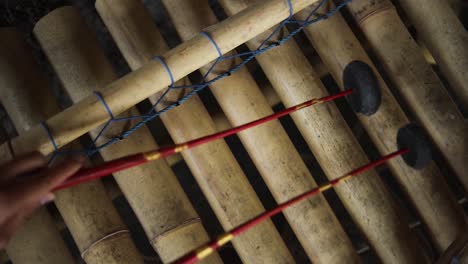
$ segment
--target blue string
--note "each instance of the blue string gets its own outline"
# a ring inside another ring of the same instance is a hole
[[[49,140],[53,146],[54,147],[54,151],[58,150],[58,146],[55,141],[48,126],[45,121],[42,121],[40,124],[44,129],[47,135]]]
[[[291,0],[287,0],[288,7],[289,9],[289,13],[290,13],[288,18],[286,20],[292,19],[292,18],[294,14],[293,6]]]
[[[156,60],[160,62],[165,68],[170,78],[171,83],[170,86],[173,86],[175,82],[172,72],[162,56],[156,56],[152,58],[154,59],[152,60]]]
[[[153,119],[182,104],[203,89],[212,84],[236,72],[259,55],[284,43],[292,38],[306,27],[310,25],[326,19],[328,19],[353,0],[346,0],[325,14],[318,15],[318,11],[328,0],[321,0],[315,8],[310,13],[305,20],[297,20],[293,18],[294,12],[291,0],[286,0],[289,10],[289,14],[288,18],[281,22],[264,41],[260,44],[256,50],[223,56],[222,52],[219,46],[207,32],[203,31],[200,34],[206,37],[212,44],[216,50],[219,56],[210,67],[199,83],[188,85],[176,85],[174,76],[171,71],[165,60],[162,56],[156,56],[152,59],[159,61],[166,70],[171,82],[167,89],[159,97],[146,114],[138,116],[122,117],[116,118],[102,96],[99,92],[93,92],[103,105],[108,113],[110,118],[92,141],[92,145],[84,150],[79,150],[67,151],[67,153],[83,153],[89,156],[117,142],[126,138]],[[114,137],[100,145],[95,145],[103,133],[113,122],[138,120],[141,119],[129,129]],[[212,80],[207,80],[215,67],[220,61],[242,58],[241,62],[231,68],[231,69],[216,76]],[[169,104],[159,110],[155,109],[160,106],[164,99],[170,91],[175,89],[190,89],[190,91],[177,101]],[[298,26],[292,32],[276,41],[271,41],[273,37],[289,24]],[[55,150],[53,156],[65,153],[60,151],[45,122],[41,122]]]
[[[204,31],[200,32],[200,34],[204,36],[210,41],[217,51],[219,55],[219,57],[222,57],[223,56],[223,52],[222,54],[221,50],[217,44],[214,40],[209,34],[210,33],[208,33]]]
[[[109,115],[111,120],[114,119],[114,116],[110,108],[105,101],[101,93],[97,91],[92,92],[94,93],[94,94],[102,104],[108,113]]]

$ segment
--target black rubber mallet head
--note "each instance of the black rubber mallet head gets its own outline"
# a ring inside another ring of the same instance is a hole
[[[351,61],[345,68],[343,74],[343,81],[344,89],[352,89],[354,92],[345,97],[355,112],[369,116],[375,113],[379,109],[381,102],[381,95],[380,86],[372,68],[362,61]]]
[[[409,149],[409,152],[403,155],[402,157],[407,164],[408,165],[416,169],[422,169],[430,163],[432,159],[432,153],[431,146],[430,142],[422,128],[417,125],[413,124],[409,124],[402,128],[398,131],[397,140],[397,144],[399,149]]]

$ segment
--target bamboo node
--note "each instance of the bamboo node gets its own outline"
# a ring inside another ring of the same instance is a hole
[[[102,242],[106,241],[113,238],[126,234],[130,234],[130,231],[127,229],[123,230],[120,230],[109,234],[99,239],[92,243],[85,249],[81,252],[81,257],[84,259],[87,253],[94,248],[94,247]]]
[[[148,112],[142,115],[123,117],[118,117],[114,115],[110,105],[106,103],[106,95],[98,92],[93,92],[101,104],[102,104],[109,116],[106,122],[102,119],[103,126],[99,133],[94,137],[93,142],[82,150],[71,150],[72,154],[83,154],[90,156],[101,150],[126,138],[153,119],[183,103],[203,89],[212,84],[238,71],[244,66],[258,56],[274,48],[291,39],[306,27],[329,17],[338,12],[353,0],[345,0],[327,13],[319,16],[315,8],[306,20],[296,20],[293,16],[294,12],[293,8],[292,1],[288,0],[287,5],[290,14],[289,17],[282,21],[262,43],[257,49],[252,51],[239,53],[234,55],[224,54],[220,47],[210,33],[203,31],[200,34],[204,36],[213,46],[216,50],[219,56],[212,64],[209,69],[200,82],[192,85],[176,85],[176,79],[171,67],[163,56],[153,56],[151,64],[159,62],[167,72],[170,85],[161,94]],[[121,133],[119,136],[113,137],[101,144],[96,144],[106,129],[116,122],[130,120],[139,120],[128,129]],[[218,74],[212,78],[207,78],[213,70],[220,62],[238,58],[243,60],[222,73]],[[189,91],[178,100],[167,105],[162,105],[170,92],[179,89],[186,89]],[[59,146],[65,143],[57,134],[56,140],[48,133],[49,140],[54,146],[52,159],[59,154],[66,154],[58,150]],[[288,34],[277,38],[277,34],[284,30],[288,24],[294,24],[298,27]],[[160,110],[156,110],[157,106],[162,106]],[[320,0],[324,3],[329,0]],[[178,152],[186,148],[180,148]]]
[[[150,240],[152,244],[155,243],[156,243],[162,238],[171,233],[181,229],[189,225],[202,222],[200,221],[202,220],[198,217],[194,217],[186,220],[179,224],[171,226],[166,230],[156,235],[151,239]]]

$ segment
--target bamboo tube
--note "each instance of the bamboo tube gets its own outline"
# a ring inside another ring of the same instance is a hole
[[[53,264],[72,263],[74,261],[61,236],[46,208],[42,207],[37,210],[23,225],[15,234],[7,246],[6,250],[9,256],[14,263],[55,263]],[[38,85],[45,85],[34,67],[32,67],[32,59],[26,55],[28,50],[15,29],[11,28],[0,28],[0,35],[2,40],[0,44],[0,93],[3,93],[7,89],[16,89],[27,85],[32,82],[38,82]],[[13,154],[7,144],[3,144],[1,154],[1,162],[7,161],[13,158]],[[6,103],[5,98],[1,97],[2,102]]]
[[[380,178],[372,171],[361,178],[349,181],[346,185],[335,189],[348,210],[384,262],[404,263],[420,261],[424,258],[421,251],[417,246],[405,222],[399,216],[399,212]],[[350,170],[368,162],[368,159],[334,104],[327,104],[292,114],[292,117],[328,178],[333,179],[345,173]],[[285,105],[288,107],[312,98],[324,96],[326,91],[297,45],[294,41],[288,41],[281,46],[259,56],[257,60],[263,69]],[[220,0],[221,4],[229,15],[238,12],[254,1],[240,1]],[[257,48],[270,33],[266,32],[262,35],[246,43],[252,49]]]
[[[194,249],[209,240],[198,216],[172,171],[166,162],[162,160],[114,174],[115,178],[143,226],[149,240],[164,262],[171,262]],[[34,32],[60,79],[73,101],[77,101],[91,93],[93,89],[101,87],[117,78],[111,66],[100,49],[97,40],[80,16],[78,11],[72,7],[64,7],[55,10],[40,20]],[[147,127],[139,129],[136,135],[100,151],[105,161],[142,151],[158,148]],[[104,139],[117,134],[129,126],[131,121],[116,123],[103,134]],[[215,255],[208,259],[207,263],[220,263],[219,256]],[[126,112],[133,115],[140,115],[135,107]],[[98,129],[89,133],[94,137],[99,133]],[[49,25],[61,25],[53,28]]]
[[[340,13],[328,19],[305,29],[305,33],[309,37],[320,56],[341,88],[345,89],[350,87],[343,87],[342,81],[344,68],[351,62],[357,60],[362,61],[373,67],[379,82],[382,94],[382,101],[379,111],[371,116],[358,115],[381,154],[389,153],[396,148],[395,139],[399,129],[410,122],[400,107],[364,50]],[[464,215],[452,195],[439,170],[434,163],[422,170],[415,170],[407,166],[401,158],[388,162],[393,173],[399,180],[427,226],[433,240],[438,250],[442,251],[446,249],[464,226]],[[299,19],[305,19],[314,7],[309,7],[295,15]],[[319,12],[327,12],[335,6],[331,4],[322,8]]]
[[[392,3],[386,0],[372,1],[365,0],[352,2],[348,7],[355,19],[359,24],[390,77],[417,117],[429,133],[449,164],[463,183],[464,187],[468,190],[468,178],[466,161],[468,157],[468,124],[464,120],[462,115],[448,94],[443,85],[431,67],[425,60],[423,54],[400,19]]]
[[[272,193],[278,203],[284,202],[317,186],[300,156],[279,121],[275,121],[251,130],[238,134],[241,140]],[[350,241],[327,202],[323,196],[317,196],[312,203],[302,203],[298,206],[285,211],[285,215],[294,231],[311,260],[318,263],[347,263],[360,262]],[[242,69],[228,77],[211,85],[211,90],[233,126],[238,126],[272,114],[272,110],[255,81],[246,68]],[[204,28],[217,23],[216,17],[205,0],[162,0],[182,40],[187,40]],[[213,68],[213,73],[209,75],[208,79],[216,78],[216,74],[227,71],[234,65],[240,62],[236,59],[222,62]],[[211,66],[209,65],[199,69],[204,76]]]
[[[184,158],[218,218],[224,229],[230,229],[250,219],[264,211],[264,209],[230,150],[223,140],[219,140],[212,143],[182,152]],[[132,69],[136,69],[156,55],[165,52],[167,48],[162,38],[154,25],[150,23],[151,19],[140,5],[131,5],[132,1],[120,1],[117,5],[115,1],[100,0],[95,3],[97,9],[114,38],[122,53]],[[267,221],[245,234],[235,239],[233,243],[242,260],[246,263],[293,263],[293,259],[271,221]],[[214,123],[199,98],[195,96],[176,108],[160,116],[161,117],[173,140],[178,143],[216,132]],[[171,101],[185,91],[179,89],[169,94],[165,101]],[[152,100],[158,99],[157,94]],[[187,79],[183,83],[188,84]],[[125,20],[125,24],[120,22]]]
[[[435,58],[443,73],[446,77],[459,101],[460,101],[464,111],[468,113],[468,37],[468,33],[450,5],[449,1],[431,0],[405,0],[398,2],[403,6],[404,10],[417,30],[418,36],[422,38],[429,49]]]
[[[287,1],[281,0],[270,0],[249,9],[232,18],[212,27],[208,31],[217,42],[222,52],[226,53],[288,17],[290,13]],[[105,100],[116,116],[153,94],[165,88],[171,83],[165,67],[157,61],[149,61],[146,65],[103,88],[101,91]],[[109,116],[96,96],[90,95],[73,106],[51,118],[47,122],[59,147],[62,146],[94,128],[108,120]],[[172,72],[176,81],[217,58],[218,54],[213,48],[211,43],[203,36],[198,36],[166,53],[164,57]],[[50,143],[48,137],[41,126],[36,126],[13,141],[16,150],[22,153],[33,150],[37,150],[47,154],[53,151],[53,147]],[[307,6],[316,2],[318,0],[290,0],[295,13]]]
[[[88,263],[144,263],[131,239],[130,234],[113,205],[100,181],[96,181],[56,193],[55,202],[81,252],[83,259]],[[9,86],[1,89],[1,97],[5,107],[17,129],[19,134],[59,111],[59,107],[44,81],[41,79],[31,78],[30,82],[20,82],[21,86]],[[17,58],[20,52],[29,57],[29,62],[32,61],[32,55],[27,52],[27,47],[17,39],[15,44],[19,47],[10,59],[11,61]],[[22,70],[16,76],[22,76],[27,73]],[[37,69],[33,69],[36,73],[38,77]],[[25,66],[31,68],[32,66]]]
[[[9,243],[6,249],[11,261],[14,263],[22,264],[35,263],[50,263],[54,264],[75,263],[68,249],[63,241],[57,228],[54,224],[54,221],[45,208],[39,208],[15,234]]]

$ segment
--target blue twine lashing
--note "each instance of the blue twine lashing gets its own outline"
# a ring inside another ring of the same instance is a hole
[[[39,124],[42,126],[46,133],[49,140],[54,148],[54,151],[58,150],[58,146],[55,141],[47,124],[45,121],[43,121]]]
[[[83,150],[59,151],[58,146],[52,136],[46,122],[40,123],[44,128],[51,143],[54,147],[53,159],[57,154],[72,153],[83,153],[90,156],[103,149],[119,141],[128,137],[137,130],[155,118],[167,112],[184,103],[194,95],[208,86],[236,72],[258,56],[288,41],[296,35],[306,27],[310,25],[326,19],[332,16],[353,0],[346,0],[325,14],[319,15],[317,13],[320,8],[329,0],[321,0],[310,13],[305,20],[295,20],[292,0],[286,0],[289,10],[289,14],[288,18],[282,21],[255,50],[234,54],[230,54],[223,56],[221,49],[209,33],[202,31],[200,34],[206,37],[212,44],[216,50],[219,56],[212,64],[200,82],[196,84],[176,86],[174,76],[163,56],[156,56],[152,59],[159,61],[164,67],[170,79],[170,84],[151,107],[150,111],[143,115],[116,118],[100,92],[93,92],[103,105],[108,113],[110,118],[92,141],[92,145]],[[106,129],[114,122],[136,120],[141,119],[130,128],[100,145],[97,145],[98,140]],[[157,110],[156,109],[167,95],[172,89],[190,89],[190,91],[177,101]],[[219,62],[237,58],[243,59],[229,70],[219,74],[210,80],[206,80]],[[292,32],[276,41],[270,40],[289,24],[298,26]],[[452,260],[455,264],[456,259]]]
[[[212,44],[215,48],[219,55],[220,58],[221,56],[222,58],[223,54],[221,50],[217,44],[211,36],[210,34],[204,31],[200,32],[200,34],[206,37]]]
[[[171,70],[170,69],[165,60],[162,56],[156,56],[152,58],[154,59],[152,60],[158,60],[165,68],[170,78],[171,84],[168,86],[173,86],[175,82],[175,80]]]
[[[287,20],[292,19],[292,18],[294,14],[293,6],[291,0],[287,0],[288,7],[289,9],[289,13],[290,13],[288,18],[287,19]]]
[[[114,116],[110,108],[105,101],[101,93],[97,91],[94,91],[93,93],[98,99],[102,104],[109,115],[110,117],[110,119],[114,119]]]

